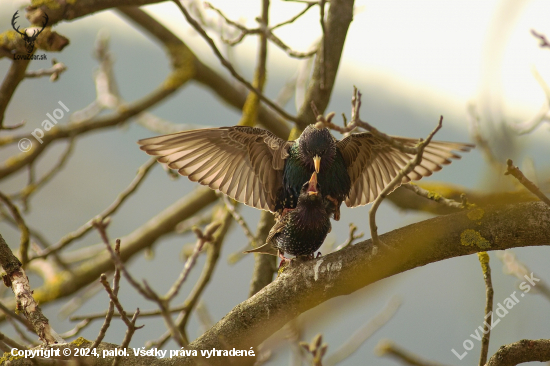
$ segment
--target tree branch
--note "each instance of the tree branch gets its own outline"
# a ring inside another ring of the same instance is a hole
[[[550,339],[529,340],[525,339],[514,343],[501,347],[489,360],[486,366],[516,366],[517,364],[532,361],[538,361],[542,362],[546,361],[550,361]]]
[[[325,23],[325,29],[323,46],[319,48],[315,62],[312,78],[303,104],[301,107],[297,117],[297,128],[304,129],[307,125],[315,123],[317,116],[313,114],[310,106],[312,102],[316,105],[320,112],[323,113],[329,102],[342,54],[344,44],[349,26],[353,18],[354,0],[331,0],[327,19]]]
[[[490,245],[490,250],[499,250],[515,247],[550,245],[550,207],[540,202],[511,205],[486,207],[481,218],[477,214],[475,219],[468,218],[468,212],[461,212],[428,220],[407,226],[382,235],[381,239],[387,246],[373,247],[371,239],[315,260],[309,261],[288,269],[275,281],[251,298],[238,305],[219,322],[202,336],[190,344],[188,349],[241,349],[257,345],[298,315],[334,297],[348,294],[384,278],[427,264],[454,257],[476,253],[483,250],[486,245]],[[190,365],[201,360],[188,358],[181,364]],[[209,361],[228,365],[227,359],[219,358]]]

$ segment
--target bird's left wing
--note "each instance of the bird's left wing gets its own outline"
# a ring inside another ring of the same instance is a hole
[[[257,128],[241,126],[214,128],[185,131],[167,135],[139,140],[140,148],[150,155],[159,156],[158,161],[186,176],[191,180],[219,191],[238,201],[259,209],[274,211],[277,197],[278,190],[282,185],[282,177],[285,160],[288,156],[288,149],[295,142],[289,142],[279,138],[267,130]]]
[[[351,189],[345,202],[348,207],[354,207],[367,204],[375,200],[379,194],[398,174],[415,155],[401,152],[380,138],[373,135],[369,132],[353,134],[339,141],[337,146],[342,155],[351,179]],[[451,158],[460,160],[460,156],[452,151],[468,151],[476,145],[448,142],[432,141],[425,148],[421,162],[409,174],[405,176],[400,184],[420,179],[442,169],[442,165],[451,164]],[[406,146],[414,147],[418,143],[418,139],[413,139],[391,136],[396,140]]]

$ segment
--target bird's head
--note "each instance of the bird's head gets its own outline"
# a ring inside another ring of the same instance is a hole
[[[317,128],[313,125],[309,125],[305,129],[298,140],[300,157],[302,163],[312,170],[318,173],[323,171],[323,169],[331,165],[336,154],[336,141],[327,128]]]
[[[299,201],[303,202],[322,201],[320,190],[320,186],[317,180],[317,173],[314,171],[309,181],[303,184],[300,194]]]

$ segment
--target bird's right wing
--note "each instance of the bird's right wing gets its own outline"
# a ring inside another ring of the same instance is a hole
[[[354,207],[364,205],[374,201],[380,193],[399,173],[415,155],[402,152],[382,139],[368,132],[353,134],[338,142],[338,147],[348,168],[352,186],[348,196],[345,202],[348,207]],[[420,164],[404,177],[399,185],[413,180],[417,180],[430,175],[435,171],[441,170],[443,165],[450,164],[452,159],[460,159],[460,156],[452,151],[468,151],[476,145],[469,144],[437,141],[431,141],[425,148]],[[397,141],[406,146],[413,147],[418,143],[417,139],[404,138],[392,136]]]
[[[202,129],[179,132],[172,134],[139,140],[140,148],[150,155],[159,156],[158,161],[186,176],[191,180],[219,191],[238,201],[259,209],[274,211],[277,197],[278,190],[282,185],[282,177],[285,160],[288,156],[288,149],[295,142],[289,142],[279,138],[267,130],[257,128],[241,126]]]

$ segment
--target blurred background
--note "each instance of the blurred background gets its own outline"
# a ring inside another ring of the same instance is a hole
[[[435,139],[473,143],[472,130],[489,143],[495,158],[503,164],[509,158],[542,187],[548,187],[550,176],[550,126],[546,121],[535,127],[535,117],[549,102],[540,80],[550,81],[550,49],[541,48],[530,30],[550,36],[550,4],[546,1],[489,0],[479,1],[356,1],[356,12],[348,34],[334,90],[327,112],[336,111],[336,123],[341,124],[341,112],[349,117],[353,85],[363,93],[361,117],[385,133],[417,138],[427,136],[443,114],[444,126]],[[485,302],[485,288],[478,258],[474,255],[431,264],[384,280],[348,296],[333,299],[299,317],[293,326],[300,331],[299,340],[308,341],[321,332],[332,353],[360,327],[381,312],[395,296],[402,304],[394,316],[342,364],[349,365],[397,365],[397,361],[375,355],[374,348],[385,338],[426,359],[454,365],[478,364],[480,342],[461,361],[450,351],[464,352],[463,343],[482,324]],[[110,10],[68,22],[61,22],[53,29],[70,39],[70,45],[60,53],[47,53],[48,61],[32,61],[29,70],[49,67],[53,57],[69,67],[53,84],[48,78],[28,79],[20,84],[6,112],[5,123],[11,125],[26,120],[26,125],[16,132],[32,132],[62,102],[73,113],[89,105],[96,97],[93,75],[99,64],[92,55],[97,34],[109,35],[115,76],[121,96],[131,102],[148,94],[168,76],[170,66],[163,48]],[[139,166],[149,159],[137,146],[136,140],[157,134],[131,122],[121,127],[80,136],[64,169],[32,198],[25,222],[39,230],[49,242],[54,243],[104,210],[133,179]],[[234,224],[222,248],[222,258],[201,300],[215,323],[247,297],[254,261],[251,255],[232,265],[227,262],[231,254],[239,251],[248,242],[240,227]],[[109,229],[111,239],[125,235],[198,186],[185,178],[173,179],[158,165],[139,189],[113,217]],[[193,127],[228,126],[238,123],[241,112],[222,103],[211,91],[195,83],[190,83],[149,111],[161,119]],[[491,331],[490,356],[502,345],[525,339],[550,338],[550,324],[548,299],[532,291]],[[171,286],[164,278],[176,279],[184,263],[182,247],[195,242],[193,234],[169,236],[129,262],[129,270],[139,279],[144,278],[162,294]],[[481,194],[515,189],[511,178],[492,166],[478,148],[426,180],[454,183]],[[230,78],[201,37],[190,27],[174,4],[169,2],[143,8],[185,41],[202,62]],[[64,332],[75,326],[66,316],[95,313],[108,307],[107,294],[95,284],[84,289],[77,295],[92,294],[85,302],[65,299],[42,306],[56,332]],[[307,61],[289,58],[283,51],[270,45],[266,93],[273,100],[289,80],[307,66]],[[318,11],[314,9],[294,23],[275,33],[295,50],[308,50],[321,36]],[[325,246],[338,245],[346,240],[350,221],[369,237],[368,214],[369,206],[352,209],[342,208],[342,220],[334,223]],[[257,38],[252,36],[234,48],[218,45],[239,72],[251,81],[256,61]],[[377,220],[380,234],[433,216],[427,213],[401,211],[386,200],[378,212]],[[260,1],[245,0],[231,2],[211,1],[230,18],[252,27],[260,11]],[[549,248],[534,247],[513,250],[540,280],[550,280]],[[491,252],[495,305],[517,290],[518,279],[502,272],[502,262]],[[144,318],[137,322],[146,326],[135,334],[130,346],[137,347],[165,332],[165,324],[160,318]],[[284,21],[303,9],[303,4],[273,0],[269,16],[273,24]],[[35,164],[37,176],[48,172],[58,161],[66,146],[66,141],[52,146]],[[123,280],[120,295],[127,310],[155,308]],[[23,171],[0,182],[0,191],[13,194],[26,185],[27,173]],[[2,0],[0,23],[8,31],[13,13],[27,2]],[[295,362],[292,348],[283,342],[267,364],[284,365]],[[0,221],[0,232],[13,249],[19,245],[19,231]],[[120,344],[126,329],[116,318],[104,341]],[[186,297],[200,273],[201,257],[175,302]],[[71,246],[71,250],[101,242],[97,232],[93,231]],[[256,228],[260,211],[244,206],[240,211],[251,227]],[[191,340],[203,332],[194,313],[187,328]],[[102,322],[96,321],[81,333],[84,338],[95,340]],[[298,89],[285,108],[293,115],[304,96]],[[16,145],[0,150],[2,161],[18,152]],[[12,61],[0,58],[0,75],[5,75]],[[224,23],[213,10],[203,10],[212,22]],[[0,330],[16,337],[9,325],[2,322]],[[31,286],[39,287],[41,277],[31,276]],[[170,342],[166,349],[177,349],[176,343]],[[69,123],[67,113],[59,123]],[[24,28],[28,26],[27,19],[20,19]],[[12,292],[5,290],[3,296],[10,297]]]

